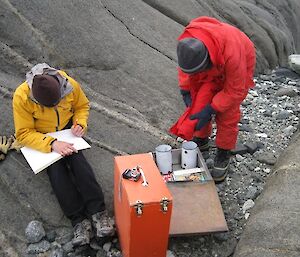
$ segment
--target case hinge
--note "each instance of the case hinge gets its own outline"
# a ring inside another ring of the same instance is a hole
[[[136,211],[137,216],[141,216],[143,213],[143,209],[144,205],[141,200],[137,200],[135,205],[134,206],[134,207]]]
[[[160,203],[162,212],[165,213],[168,211],[168,205],[170,201],[169,201],[167,197],[163,197]]]

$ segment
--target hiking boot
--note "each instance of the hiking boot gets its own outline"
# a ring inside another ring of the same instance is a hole
[[[218,147],[216,156],[214,159],[213,169],[211,174],[215,182],[222,182],[226,177],[229,169],[230,159],[230,151],[219,148]]]
[[[72,244],[75,246],[80,246],[85,245],[90,243],[90,239],[92,230],[91,223],[88,219],[84,219],[82,222],[78,223],[74,226],[74,237],[72,241]]]
[[[204,138],[194,137],[192,141],[195,141],[193,142],[197,143],[198,147],[201,152],[208,151],[209,149],[209,138]]]
[[[97,214],[92,215],[92,223],[96,231],[96,236],[100,238],[102,238],[108,236],[113,236],[115,231],[113,226],[113,222],[111,218],[108,215],[106,210],[104,210],[104,211],[96,213]]]

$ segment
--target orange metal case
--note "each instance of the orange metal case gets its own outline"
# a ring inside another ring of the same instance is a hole
[[[167,249],[172,208],[172,198],[171,194],[162,178],[151,153],[141,154],[115,157],[114,164],[114,202],[115,220],[121,246],[123,257],[165,257]],[[149,186],[142,186],[143,179],[142,177],[136,182],[122,178],[122,174],[127,168],[132,169],[138,165],[141,166]]]

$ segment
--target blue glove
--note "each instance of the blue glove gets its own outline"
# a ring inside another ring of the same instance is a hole
[[[181,89],[180,92],[182,96],[184,102],[186,106],[186,107],[190,107],[192,103],[191,94],[190,96],[190,91],[184,90]]]
[[[211,120],[212,116],[212,115],[216,113],[214,109],[212,108],[210,104],[208,104],[199,112],[190,116],[190,120],[193,120],[198,119],[198,121],[195,128],[196,131],[201,129],[202,128]]]

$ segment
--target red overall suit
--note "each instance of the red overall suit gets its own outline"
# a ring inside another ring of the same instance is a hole
[[[253,76],[256,61],[255,50],[254,46],[250,39],[242,32],[229,24],[223,23],[213,18],[205,17],[193,19],[178,39],[179,40],[186,38],[195,38],[201,40],[205,45],[209,53],[212,66],[209,70],[192,74],[186,74],[178,67],[178,75],[179,85],[181,89],[190,91],[192,102],[192,106],[187,108],[186,110],[176,123],[170,129],[171,133],[190,141],[194,137],[206,138],[210,136],[212,127],[210,122],[199,131],[194,131],[198,120],[189,120],[190,115],[194,114],[202,110],[207,104],[211,104],[212,108],[217,112],[215,118],[217,126],[216,146],[227,150],[234,149],[236,144],[238,133],[238,123],[240,119],[240,105],[247,95],[249,88],[254,87]]]

